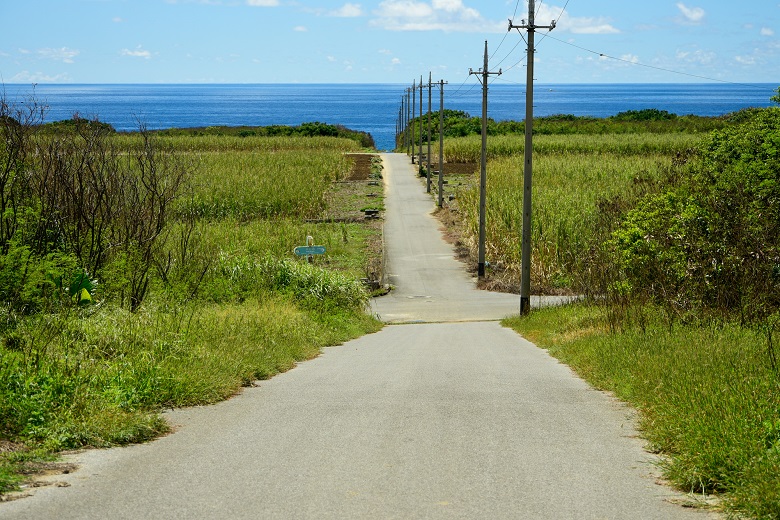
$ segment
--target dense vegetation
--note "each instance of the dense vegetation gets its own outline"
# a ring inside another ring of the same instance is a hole
[[[330,136],[329,130],[316,122],[284,135],[267,136],[266,129],[253,129],[254,135],[231,129],[198,131],[115,133],[109,125],[77,118],[57,124],[43,124],[44,111],[34,101],[18,106],[0,104],[0,408],[0,493],[13,488],[31,459],[36,460],[63,449],[136,442],[156,436],[168,428],[157,413],[165,408],[213,402],[228,397],[257,378],[266,378],[318,353],[319,349],[377,329],[378,323],[363,312],[368,293],[361,281],[369,261],[365,243],[371,231],[356,223],[305,222],[327,210],[329,189],[351,171],[351,162],[344,153],[363,149],[364,138],[351,132],[348,137]],[[294,258],[293,247],[305,244],[309,234],[329,252],[313,265]]]
[[[599,388],[609,389],[641,410],[641,425],[652,449],[665,455],[666,477],[686,492],[719,494],[728,510],[757,518],[780,518],[780,378],[776,347],[780,316],[780,108],[746,110],[720,118],[677,117],[657,110],[631,112],[600,120],[563,116],[535,120],[532,291],[539,292],[570,291],[588,297],[576,306],[532,312],[530,317],[509,321],[512,326],[571,365]],[[518,286],[522,205],[523,129],[519,123],[495,123],[488,144],[487,228],[488,278],[506,276],[510,285]],[[470,117],[451,118],[449,128],[466,135],[445,139],[445,161],[478,163],[480,150],[479,128]],[[463,221],[463,243],[473,251],[477,243],[478,182],[473,178],[458,190],[451,209]]]
[[[352,130],[340,125],[334,125],[318,122],[308,122],[297,126],[275,125],[260,127],[239,126],[235,127],[211,127],[161,130],[157,132],[162,135],[173,136],[200,136],[207,135],[249,137],[289,137],[293,136],[316,137],[336,137],[354,140],[363,148],[374,148],[375,144],[372,135],[366,132]]]
[[[690,133],[705,132],[721,128],[728,122],[723,119],[690,115],[682,116],[655,109],[623,112],[607,118],[600,118],[562,114],[534,118],[534,135],[579,135],[654,133],[666,134],[671,133]],[[463,111],[445,109],[443,130],[445,138],[451,138],[481,135],[482,123],[480,117],[473,117]],[[489,118],[487,122],[488,136],[523,135],[525,128],[525,122],[508,120],[499,121]],[[431,141],[438,141],[440,116],[438,111],[431,113]],[[420,128],[420,118],[416,117],[409,124],[414,127],[415,142],[419,140]],[[427,125],[428,119],[427,114],[422,117],[422,134],[424,142],[428,140]],[[402,132],[398,137],[399,149],[406,135]],[[406,128],[410,136],[413,130]]]

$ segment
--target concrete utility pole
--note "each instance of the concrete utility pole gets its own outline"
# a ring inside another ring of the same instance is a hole
[[[529,0],[528,22],[524,19],[520,25],[515,25],[509,19],[509,30],[515,29],[527,29],[528,34],[526,102],[525,135],[524,166],[524,183],[521,270],[521,288],[520,309],[521,315],[527,315],[530,311],[531,234],[532,184],[532,169],[533,143],[532,139],[533,123],[533,101],[534,59],[535,45],[534,38],[536,29],[547,29],[552,32],[556,24],[553,20],[549,26],[538,26],[534,24],[535,10],[535,0]]]
[[[399,105],[398,115],[397,119],[395,141],[395,148],[396,150],[402,147],[402,143],[401,138],[402,138],[403,118],[403,106],[404,102],[403,100],[403,96],[401,96],[401,101]]]
[[[410,98],[410,88],[406,88],[406,122],[404,127],[405,131],[406,151],[408,156],[410,153],[411,139],[409,130],[410,118],[411,113]]]
[[[482,76],[481,81],[483,88],[482,117],[482,137],[481,160],[480,183],[479,233],[478,260],[478,278],[484,278],[485,274],[486,206],[486,174],[487,126],[488,100],[488,80],[490,75],[501,75],[503,71],[493,72],[488,72],[488,42],[485,40],[484,66],[477,73],[470,69],[468,74],[473,75]]]
[[[445,80],[439,81],[440,93],[439,138],[439,160],[438,183],[438,207],[443,208],[443,182],[444,146],[444,90]]]
[[[399,148],[404,150],[406,146],[406,113],[406,89],[405,89],[401,96],[401,124],[400,124],[402,135],[401,133],[402,139]]]
[[[415,117],[416,101],[416,81],[413,81],[412,90],[412,111],[410,123],[411,131],[411,154],[412,164],[415,160],[414,156],[415,146],[415,130],[414,126],[413,121]]]
[[[423,112],[423,76],[421,76],[419,87],[420,92],[419,95],[419,115],[420,113],[419,121],[419,146],[418,173],[421,174],[423,166],[422,164],[423,148],[423,120],[422,116]]]
[[[431,127],[432,83],[432,72],[429,72],[428,93],[427,141],[427,160],[426,183],[426,192],[431,193]]]

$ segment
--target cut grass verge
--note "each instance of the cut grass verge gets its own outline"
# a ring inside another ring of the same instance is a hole
[[[663,319],[651,320],[644,331],[630,327],[610,333],[602,308],[582,303],[563,307],[535,310],[529,317],[508,319],[504,323],[570,366],[596,388],[610,391],[639,410],[641,415],[640,425],[650,450],[663,454],[665,475],[673,485],[686,492],[720,494],[728,511],[762,519],[780,519],[780,376],[773,370],[766,354],[766,338],[732,323],[670,328]]]
[[[164,308],[150,306],[138,314],[106,308],[92,314],[68,318],[52,324],[60,329],[59,336],[71,338],[63,348],[51,348],[44,352],[29,350],[3,353],[0,363],[0,391],[6,400],[0,410],[4,416],[3,431],[15,432],[14,448],[0,454],[0,490],[6,492],[15,489],[29,460],[64,450],[88,447],[106,447],[146,441],[168,431],[168,426],[158,414],[163,409],[214,403],[236,394],[244,386],[292,368],[296,363],[316,356],[321,349],[379,329],[380,324],[358,308],[296,304],[291,297],[275,292],[243,301]],[[21,338],[32,346],[37,338]]]

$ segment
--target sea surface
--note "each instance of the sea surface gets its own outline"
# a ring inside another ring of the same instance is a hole
[[[295,125],[316,121],[343,126],[371,133],[379,150],[393,149],[402,96],[409,85],[387,84],[44,84],[32,85],[6,84],[0,90],[8,102],[23,103],[33,95],[48,107],[46,121],[69,119],[75,114],[109,123],[119,131],[137,130],[141,121],[148,129],[185,128],[222,125],[237,126]],[[769,106],[776,84],[701,84],[536,84],[534,105],[535,116],[566,114],[581,116],[607,117],[624,111],[653,108],[683,115],[719,116],[745,108]],[[494,84],[489,87],[489,117],[498,120],[522,120],[525,116],[525,89],[523,85]],[[475,116],[481,115],[482,89],[475,79],[462,84],[445,84],[445,108],[465,111]],[[440,98],[438,86],[432,89],[432,110],[439,110]],[[428,88],[423,91],[423,111],[428,111]],[[414,109],[419,111],[419,96]]]

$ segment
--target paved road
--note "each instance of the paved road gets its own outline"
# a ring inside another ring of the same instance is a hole
[[[82,453],[75,458],[82,469],[56,479],[70,486],[40,488],[33,497],[0,505],[0,518],[127,519],[165,518],[378,519],[688,519],[708,516],[670,503],[676,494],[656,483],[652,457],[644,452],[632,424],[630,410],[572,375],[570,370],[493,320],[517,309],[517,298],[472,291],[470,281],[435,232],[435,223],[427,216],[432,200],[422,196],[405,156],[384,155],[388,185],[387,264],[396,294],[375,302],[373,310],[389,321],[407,322],[328,350],[323,355],[217,406],[180,410],[167,415],[178,431],[150,444]]]
[[[434,208],[431,196],[426,193],[404,154],[384,154],[385,174],[386,206],[384,231],[386,256],[385,263],[386,282],[396,287],[390,295],[373,301],[373,310],[389,323],[473,321],[496,320],[519,313],[520,297],[516,295],[486,292],[476,289],[474,280],[467,273],[462,263],[455,259],[452,246],[443,240],[439,223],[431,214]],[[566,299],[560,297],[532,297],[532,306],[554,304]]]

